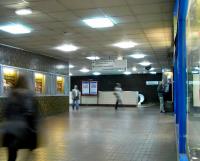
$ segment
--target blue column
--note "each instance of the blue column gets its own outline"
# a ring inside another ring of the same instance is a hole
[[[179,103],[178,99],[179,99],[178,82],[179,82],[178,79],[178,69],[177,71],[178,65],[177,61],[178,49],[178,33],[177,33],[175,41],[175,46],[176,46],[174,58],[174,111],[176,115],[176,124],[179,124],[179,110],[178,112],[179,107],[178,103]]]
[[[186,47],[186,19],[188,7],[188,0],[179,0],[179,6],[178,25],[178,49],[177,62],[178,82],[178,94],[179,92],[178,99],[178,103],[179,123],[179,153],[186,153],[186,123],[187,119],[186,114],[187,98],[186,87],[187,76],[186,69],[186,58],[187,54]]]

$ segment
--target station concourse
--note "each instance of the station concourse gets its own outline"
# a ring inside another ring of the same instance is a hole
[[[72,0],[0,0],[0,147],[0,161],[109,161],[200,161],[199,116],[200,108],[200,49],[199,45],[200,35],[199,29],[200,25],[200,0]],[[33,148],[27,148],[30,140],[38,144]],[[22,77],[26,78],[27,83],[22,84],[18,82]]]

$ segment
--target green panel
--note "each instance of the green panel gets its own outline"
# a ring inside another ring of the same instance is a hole
[[[66,112],[70,111],[69,110],[69,97],[67,96],[40,96],[42,97],[37,97],[37,99],[39,103],[39,111],[41,115],[41,116],[45,116],[54,115]],[[2,120],[2,108],[4,103],[6,99],[7,98],[0,98],[0,120]]]

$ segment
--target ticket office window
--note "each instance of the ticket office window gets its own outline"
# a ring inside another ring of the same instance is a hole
[[[63,76],[57,76],[56,79],[56,88],[57,94],[64,94],[65,92],[64,88],[65,89],[64,87],[66,86],[64,86],[65,84],[65,80]]]
[[[36,94],[41,95],[45,94],[45,92],[46,88],[45,90],[46,82],[46,76],[44,74],[40,73],[35,73],[34,77],[35,75],[35,90]]]
[[[10,89],[12,87],[15,85],[18,78],[19,71],[16,71],[18,70],[12,68],[4,67],[3,70],[3,93],[6,94],[7,94],[7,93]]]

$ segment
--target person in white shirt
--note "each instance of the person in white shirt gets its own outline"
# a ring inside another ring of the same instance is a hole
[[[80,90],[79,92],[78,87],[79,86],[75,85],[73,90],[72,91],[72,98],[73,102],[72,107],[73,111],[76,107],[76,110],[79,110],[79,106],[80,94]]]
[[[120,103],[121,105],[122,103],[122,91],[121,84],[120,83],[116,83],[116,86],[114,90],[114,94],[116,98],[115,110],[117,110]]]

